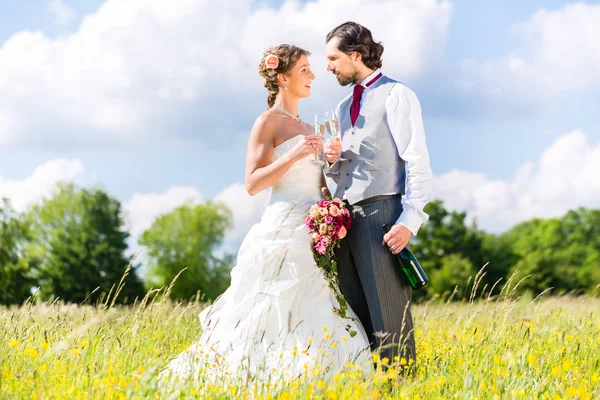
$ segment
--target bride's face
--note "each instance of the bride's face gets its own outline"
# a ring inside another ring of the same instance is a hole
[[[333,73],[340,84],[340,85],[345,86],[357,82],[359,74],[356,64],[356,57],[353,58],[349,55],[339,50],[338,46],[340,38],[334,37],[326,45],[326,54],[328,62],[327,66],[327,70]]]
[[[285,75],[285,81],[281,84],[287,88],[287,92],[298,97],[303,98],[310,96],[311,85],[313,80],[315,79],[315,76],[311,69],[310,64],[306,55],[302,55],[300,59],[296,63],[289,74]]]

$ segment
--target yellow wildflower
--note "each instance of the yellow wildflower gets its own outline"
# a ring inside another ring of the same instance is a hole
[[[36,350],[35,349],[31,347],[27,347],[24,352],[24,354],[33,358],[37,358],[38,354]]]

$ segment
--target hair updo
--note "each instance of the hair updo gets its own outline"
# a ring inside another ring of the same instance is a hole
[[[281,44],[281,45],[271,48],[264,52],[263,56],[259,65],[259,74],[263,79],[264,85],[268,91],[267,102],[269,109],[274,105],[276,97],[279,91],[279,83],[277,77],[278,73],[288,74],[299,59],[304,55],[309,56],[310,52],[296,46],[288,44]],[[273,60],[276,56],[276,61]]]

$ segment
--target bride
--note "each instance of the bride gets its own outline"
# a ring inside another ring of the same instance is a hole
[[[257,118],[249,137],[246,168],[246,188],[252,196],[270,187],[271,191],[269,202],[260,222],[251,228],[240,247],[236,263],[231,272],[231,285],[214,303],[199,314],[202,334],[197,342],[170,362],[160,376],[204,382],[224,377],[271,382],[307,376],[331,376],[342,370],[349,363],[368,374],[372,367],[367,336],[352,310],[347,311],[353,319],[342,318],[332,310],[339,305],[323,274],[313,259],[310,235],[304,222],[311,205],[321,199],[322,188],[326,188],[322,167],[309,162],[322,148],[322,137],[313,134],[311,126],[301,121],[297,114],[299,99],[309,97],[314,76],[308,60],[309,52],[295,46],[283,44],[266,51],[259,67],[259,72],[268,91],[268,109]],[[347,324],[358,334],[351,336],[346,329]]]

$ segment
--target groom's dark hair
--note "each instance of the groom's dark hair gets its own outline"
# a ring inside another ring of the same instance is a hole
[[[350,55],[354,52],[361,54],[362,61],[369,69],[376,69],[382,67],[382,62],[381,57],[385,47],[379,42],[374,41],[370,30],[360,24],[353,22],[345,22],[329,32],[326,38],[326,43],[335,37],[339,38],[338,50]]]

